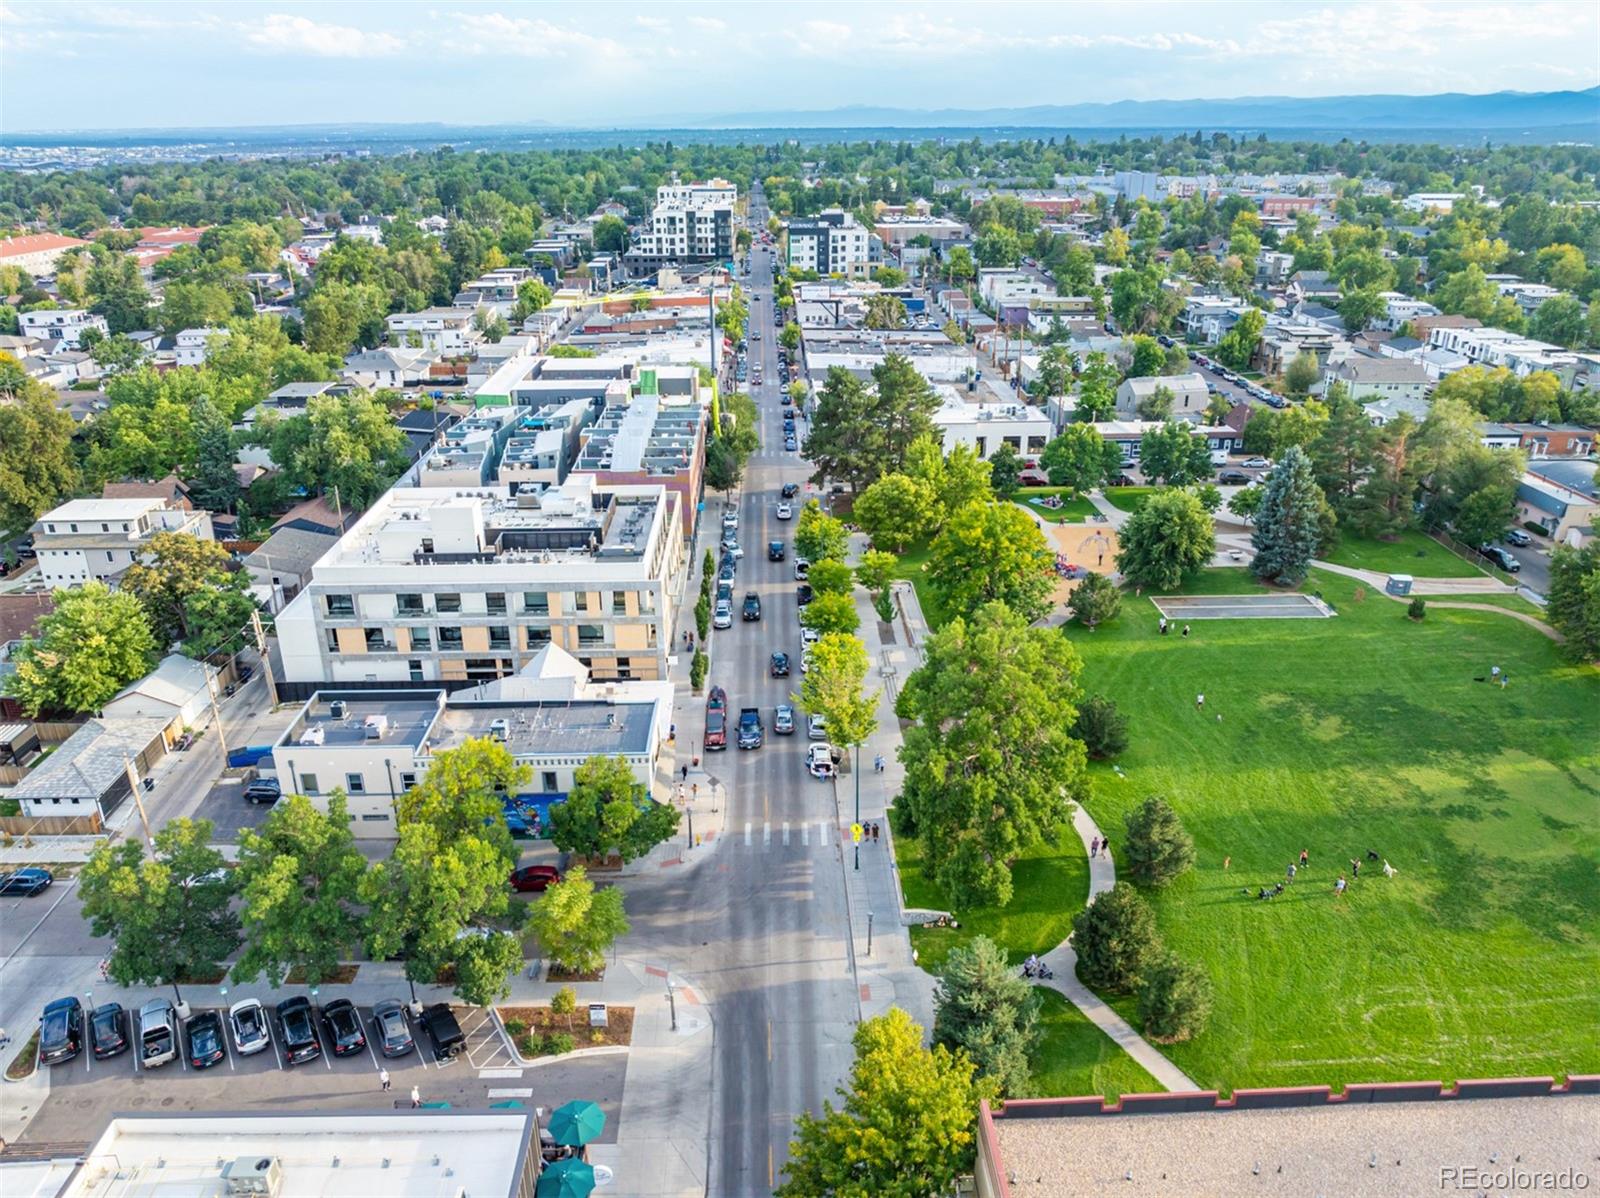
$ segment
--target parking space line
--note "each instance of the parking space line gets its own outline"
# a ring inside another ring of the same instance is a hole
[[[319,1047],[319,1054],[323,1060],[326,1068],[331,1072],[332,1068],[331,1058],[332,1054],[330,1046],[326,1046],[322,1043],[320,1033],[316,1018],[317,1012],[312,1013],[312,1026],[314,1037]]]
[[[277,1036],[271,1031],[269,1026],[268,1037],[280,1070],[285,1069],[284,1060],[276,1042]]]

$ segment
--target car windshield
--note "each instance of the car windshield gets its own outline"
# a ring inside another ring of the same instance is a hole
[[[190,1037],[194,1052],[210,1052],[215,1050],[217,1046],[217,1028],[212,1020],[208,1019],[197,1023],[191,1027]]]
[[[58,1042],[66,1037],[68,1025],[68,1012],[66,1007],[47,1013],[42,1022],[41,1037],[42,1041],[47,1043]]]
[[[102,1040],[114,1037],[120,1037],[119,1016],[120,1012],[112,1010],[99,1012],[95,1015],[93,1025],[96,1036]]]

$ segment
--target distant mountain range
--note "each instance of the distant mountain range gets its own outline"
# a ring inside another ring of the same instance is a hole
[[[853,105],[829,110],[742,112],[681,120],[682,125],[695,128],[1026,127],[1065,129],[1226,129],[1277,130],[1346,128],[1355,133],[1370,130],[1513,130],[1587,128],[1600,139],[1600,87],[1580,91],[1415,95],[1361,95],[1312,98],[1290,97],[1130,101],[981,109],[920,109]]]

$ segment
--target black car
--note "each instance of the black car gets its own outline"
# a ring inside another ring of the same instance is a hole
[[[90,1016],[90,1039],[93,1056],[97,1059],[106,1059],[126,1051],[129,1047],[128,1030],[129,1024],[127,1012],[119,1003],[111,1002],[95,1008]]]
[[[358,1011],[350,1000],[339,999],[325,1005],[322,1009],[323,1023],[335,1056],[346,1056],[358,1053],[365,1049],[366,1043]]]
[[[243,793],[245,801],[255,804],[275,804],[281,796],[281,789],[280,784],[276,779],[264,778],[259,778],[247,785]]]
[[[1224,470],[1218,474],[1218,482],[1224,485],[1247,485],[1253,481],[1251,476],[1243,471],[1235,470]]]
[[[188,1043],[189,1063],[195,1069],[208,1068],[226,1059],[226,1051],[223,1045],[223,1031],[222,1020],[217,1012],[208,1010],[196,1014],[186,1022],[185,1030]]]
[[[782,498],[791,498],[798,494],[800,489],[800,485],[796,483],[791,482],[783,484],[780,494]]]
[[[804,606],[810,603],[813,597],[813,592],[811,586],[807,583],[801,583],[797,588],[797,593],[798,605]]]
[[[276,1013],[279,1025],[279,1038],[284,1047],[286,1061],[289,1065],[304,1063],[317,1059],[321,1054],[321,1044],[317,1036],[311,1003],[304,996],[297,996],[278,1003]]]
[[[75,996],[54,1000],[44,1008],[41,1020],[38,1060],[43,1064],[62,1063],[76,1058],[81,1050],[83,1033],[83,1012],[81,1003]]]
[[[780,540],[769,541],[767,555],[769,561],[779,562],[785,560],[786,554],[786,548],[784,542]]]
[[[413,1051],[415,1044],[401,1002],[390,999],[378,1002],[373,1008],[372,1026],[379,1043],[379,1050],[384,1057],[389,1058],[403,1056]]]
[[[457,1057],[464,1049],[465,1037],[455,1016],[448,1004],[440,1003],[426,1009],[421,1016],[421,1022],[432,1043],[436,1061]]]
[[[790,673],[790,662],[788,654],[784,652],[775,652],[771,654],[770,673],[772,677],[787,677]]]
[[[761,620],[761,604],[759,595],[752,592],[747,594],[743,602],[742,611],[742,619],[747,622],[753,622]]]
[[[0,875],[0,895],[12,895],[33,896],[41,893],[53,883],[53,876],[48,870],[31,867]]]

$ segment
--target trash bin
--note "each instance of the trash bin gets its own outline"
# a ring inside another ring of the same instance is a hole
[[[1401,574],[1390,574],[1387,579],[1386,588],[1387,593],[1396,596],[1407,596],[1411,593],[1414,581],[1412,576]]]

